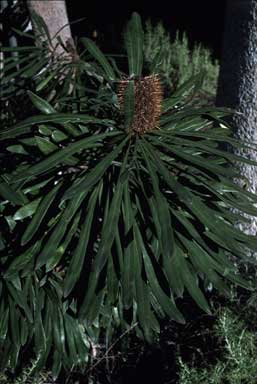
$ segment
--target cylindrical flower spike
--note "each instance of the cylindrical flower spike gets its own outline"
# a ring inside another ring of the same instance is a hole
[[[157,75],[150,75],[152,76],[142,77],[134,79],[134,98],[135,102],[133,119],[128,130],[132,133],[143,134],[159,128],[159,119],[161,115],[161,111],[163,96],[163,92],[160,80]],[[119,85],[118,92],[118,97],[121,110],[122,112],[124,110],[125,96],[125,92],[128,84],[130,80],[122,80]]]

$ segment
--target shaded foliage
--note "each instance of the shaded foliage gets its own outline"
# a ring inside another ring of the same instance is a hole
[[[211,313],[203,291],[210,285],[228,295],[230,282],[249,288],[250,284],[239,276],[236,264],[229,261],[228,255],[243,260],[246,247],[257,250],[257,239],[243,233],[233,225],[243,218],[240,212],[256,215],[256,196],[234,183],[235,178],[243,177],[230,165],[235,161],[252,162],[221,150],[219,144],[225,142],[231,145],[256,149],[252,143],[240,143],[231,138],[229,128],[222,118],[230,112],[221,108],[194,108],[187,103],[202,85],[203,74],[195,75],[162,102],[162,114],[154,131],[135,129],[133,123],[137,112],[134,102],[134,85],[143,75],[143,32],[140,17],[134,13],[125,32],[125,42],[128,58],[128,75],[118,69],[119,63],[112,58],[106,58],[91,40],[82,37],[81,43],[87,49],[70,62],[51,61],[45,47],[17,49],[26,63],[24,71],[15,70],[14,59],[9,57],[5,60],[3,72],[4,99],[6,103],[21,90],[40,113],[36,113],[10,127],[8,123],[0,133],[0,142],[4,149],[0,189],[1,226],[0,327],[1,368],[17,369],[29,345],[35,362],[33,371],[40,370],[47,363],[52,365],[53,378],[58,377],[63,366],[67,371],[78,366],[85,370],[99,344],[109,345],[117,333],[134,331],[136,335],[152,343],[160,331],[160,319],[170,318],[184,325],[187,313],[175,303],[186,294],[190,295],[202,310]],[[124,78],[128,82],[122,109],[118,99],[118,86]],[[34,83],[33,92],[27,90],[23,85],[27,78]],[[146,94],[145,104],[152,102],[151,94]],[[25,61],[27,54],[35,55],[34,60]],[[42,33],[48,32],[39,18]],[[231,207],[238,208],[238,213],[230,211]]]
[[[213,60],[211,51],[200,44],[193,45],[195,47],[190,47],[188,39],[185,33],[180,36],[178,30],[173,41],[161,22],[156,25],[152,25],[151,21],[147,21],[144,43],[144,55],[147,65],[150,69],[154,67],[164,78],[165,86],[168,92],[174,92],[180,86],[193,76],[202,71],[205,71],[205,75],[201,89],[198,90],[198,93],[191,102],[201,105],[214,104],[217,87],[219,68],[218,60]]]

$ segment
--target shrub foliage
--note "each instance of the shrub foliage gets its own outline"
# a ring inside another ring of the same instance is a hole
[[[200,44],[196,44],[192,49],[189,46],[189,40],[184,32],[180,38],[178,31],[176,37],[173,41],[161,22],[154,26],[151,21],[147,21],[144,42],[144,54],[145,60],[150,69],[154,66],[163,77],[167,88],[173,92],[180,86],[194,75],[202,71],[206,73],[201,89],[199,91],[201,94],[201,103],[215,97],[217,88],[219,65],[217,60],[213,60],[210,50],[204,47]]]
[[[183,323],[186,317],[176,305],[176,299],[187,291],[204,311],[211,311],[204,295],[204,287],[210,283],[222,292],[228,292],[228,282],[248,287],[248,283],[239,277],[236,266],[229,261],[228,254],[236,258],[244,258],[245,246],[257,250],[257,239],[243,233],[233,225],[242,217],[241,212],[257,215],[256,197],[233,181],[243,177],[230,165],[237,161],[252,162],[220,149],[220,143],[256,149],[252,143],[240,143],[230,137],[230,130],[223,120],[229,111],[210,107],[200,109],[187,105],[188,95],[192,97],[202,84],[203,76],[199,74],[194,76],[169,97],[164,99],[161,91],[162,79],[155,71],[145,76],[143,54],[144,38],[140,17],[134,13],[125,32],[125,43],[128,60],[128,75],[121,71],[114,59],[105,57],[91,40],[83,37],[81,41],[86,51],[68,63],[59,62],[47,65],[50,56],[43,47],[18,49],[20,66],[17,71],[15,58],[7,58],[4,67],[3,80],[5,101],[19,91],[18,83],[22,81],[21,92],[26,93],[34,110],[40,111],[0,131],[0,139],[3,150],[0,191],[1,201],[0,347],[1,367],[15,369],[29,345],[35,369],[40,369],[48,360],[52,365],[53,376],[57,377],[62,366],[67,369],[87,362],[93,347],[103,334],[106,344],[110,342],[115,329],[127,330],[134,327],[138,336],[152,341],[155,333],[159,333],[159,318],[167,317]],[[24,85],[28,77],[35,92],[27,91]],[[154,105],[161,102],[161,111]],[[231,211],[231,207],[237,208],[237,212]]]

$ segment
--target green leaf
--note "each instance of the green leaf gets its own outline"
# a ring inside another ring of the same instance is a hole
[[[213,269],[213,262],[212,258],[208,257],[207,253],[193,241],[189,242],[184,236],[180,235],[179,237],[186,248],[191,261],[195,268],[198,272],[202,272],[214,286],[217,289],[221,292],[226,293],[224,294],[229,294],[229,289],[220,276],[216,272],[214,267]],[[227,270],[226,266],[222,266],[223,270]]]
[[[5,247],[5,242],[2,234],[0,232],[0,251],[2,251]],[[0,297],[1,295],[1,288],[0,289]],[[0,286],[1,287],[1,284]]]
[[[9,184],[5,182],[1,182],[0,185],[0,196],[6,200],[16,205],[23,205],[27,203],[28,201],[25,195],[20,191],[15,191]],[[0,180],[2,180],[1,177]]]
[[[86,255],[86,252],[88,243],[92,229],[91,227],[95,211],[95,207],[99,192],[99,188],[96,188],[92,193],[89,200],[87,212],[85,221],[82,227],[78,243],[76,248],[74,252],[69,266],[66,275],[64,282],[64,297],[68,296],[74,287],[80,276],[81,271],[84,263],[84,259]]]
[[[91,274],[89,282],[88,290],[88,294],[86,298],[84,300],[80,308],[79,315],[80,318],[83,322],[85,319],[87,330],[88,328],[93,326],[91,325],[99,319],[99,317],[100,312],[103,312],[103,298],[106,292],[106,288],[103,289],[99,292],[97,294],[94,292],[96,288],[95,281],[95,275]],[[88,300],[89,297],[91,301]],[[89,305],[86,303],[90,303]]]
[[[255,239],[243,234],[237,229],[228,224],[223,220],[220,219],[218,213],[212,209],[209,209],[207,205],[201,201],[201,198],[192,193],[191,189],[187,188],[177,181],[175,177],[169,171],[160,158],[156,154],[156,150],[154,151],[152,147],[147,143],[145,141],[145,147],[155,163],[158,171],[162,176],[167,184],[171,189],[193,214],[196,217],[202,222],[205,228],[210,228],[215,233],[216,233],[225,246],[236,255],[239,255],[243,253],[242,246],[240,248],[239,242],[235,243],[235,235],[238,239],[240,238],[244,241],[248,241],[248,246],[250,242],[255,243]]]
[[[49,193],[41,200],[39,205],[34,216],[33,217],[30,223],[27,227],[23,235],[21,240],[21,244],[24,245],[29,241],[31,240],[31,239],[37,231],[42,221],[47,213],[50,206],[55,198],[62,183],[60,183],[56,185],[58,186],[53,187]]]
[[[159,67],[164,59],[164,57],[165,53],[161,50],[163,49],[159,49],[155,55],[154,56],[152,60],[153,61],[149,63],[150,65],[150,72],[153,73],[158,73],[160,68],[161,67]],[[159,48],[161,48],[160,46]]]
[[[137,314],[141,327],[143,328],[146,339],[150,342],[152,342],[152,331],[159,332],[159,324],[154,315],[151,308],[149,287],[148,286],[143,279],[142,274],[142,250],[137,241],[133,241],[133,251],[135,255],[135,268],[134,272],[135,288],[135,300],[137,304]],[[133,232],[133,238],[136,239],[136,230],[134,225]]]
[[[27,171],[18,174],[14,177],[14,181],[18,181],[26,179],[32,176],[35,176],[42,173],[47,172],[52,168],[65,161],[69,157],[81,150],[88,148],[93,148],[97,146],[97,142],[105,138],[115,136],[120,133],[114,132],[107,132],[109,133],[100,134],[85,138],[77,141],[71,144],[66,147],[61,149],[50,155],[45,159],[36,164],[31,166]]]
[[[170,155],[174,154],[177,157],[184,160],[190,164],[191,166],[195,165],[194,166],[201,169],[202,168],[206,169],[206,170],[210,171],[216,175],[221,175],[231,177],[236,177],[238,174],[238,170],[232,169],[234,168],[229,168],[222,166],[216,165],[215,161],[209,159],[206,162],[206,158],[202,157],[199,155],[197,156],[189,154],[186,153],[182,146],[180,147],[176,146],[172,144],[170,145],[159,141],[156,137],[152,137],[152,140],[157,146],[161,146],[161,148],[165,148],[170,151]]]
[[[45,331],[43,325],[41,313],[41,307],[40,309],[39,304],[37,301],[37,308],[36,308],[34,333],[35,345],[35,350],[37,358],[40,359],[43,354],[45,353],[46,349],[46,338]]]
[[[10,230],[13,231],[16,225],[15,219],[14,221],[12,217],[13,216],[5,216],[5,219],[8,224]]]
[[[199,197],[194,197],[190,199],[192,200],[191,207],[192,211],[195,215],[204,225],[208,229],[219,238],[225,248],[232,252],[239,257],[243,257],[245,253],[245,246],[251,247],[255,252],[257,248],[257,240],[255,236],[248,235],[244,233],[238,228],[234,226],[222,219],[220,213],[213,210],[209,209],[207,205],[202,202]]]
[[[171,265],[169,273],[169,280],[171,288],[176,295],[181,298],[183,297],[184,290],[185,286],[180,269],[181,264],[180,263],[180,259],[178,253],[180,251],[178,246],[176,246],[175,251],[172,256]]]
[[[31,262],[32,258],[36,255],[40,248],[40,242],[36,241],[30,248],[20,255],[15,257],[15,258],[11,263],[4,275],[6,279],[10,278],[11,277],[16,274],[17,274],[17,272],[23,269]]]
[[[11,276],[10,280],[12,284],[18,291],[22,291],[21,280],[19,275],[17,271]]]
[[[33,319],[32,314],[27,302],[26,303],[26,298],[25,298],[23,293],[14,288],[12,284],[7,281],[6,282],[7,286],[10,293],[17,306],[18,306],[23,309],[30,323],[34,322],[33,321]]]
[[[36,265],[37,269],[46,263],[51,264],[56,257],[55,253],[67,229],[68,225],[77,211],[86,196],[86,192],[82,192],[73,199],[68,202],[67,206],[59,219],[50,236],[42,251],[38,257]]]
[[[28,95],[34,106],[41,112],[45,114],[49,114],[56,113],[56,111],[48,102],[37,95],[30,91],[27,91]]]
[[[163,112],[167,112],[169,109],[174,108],[176,104],[184,102],[185,100],[192,91],[196,92],[201,88],[204,78],[204,72],[202,72],[198,74],[191,77],[186,81],[172,94],[170,98],[164,100],[163,107]]]
[[[14,304],[13,300],[9,297],[10,321],[11,337],[13,343],[18,349],[19,351],[21,344],[20,336],[19,317],[20,319],[19,311]]]
[[[56,129],[52,132],[51,136],[52,138],[55,142],[60,142],[66,139],[67,139],[68,136],[61,131]]]
[[[74,328],[79,326],[78,325],[73,318],[66,314],[64,318],[65,332],[65,334],[68,346],[69,351],[70,359],[73,363],[74,364],[79,363],[81,358],[79,356],[77,352],[75,340],[76,336]]]
[[[38,92],[45,88],[50,81],[57,75],[57,71],[54,71],[51,73],[45,78],[37,84],[36,88],[36,92]]]
[[[154,295],[158,301],[161,307],[166,313],[169,316],[178,322],[184,324],[185,321],[182,315],[179,311],[176,306],[173,298],[170,292],[170,297],[166,295],[159,285],[157,276],[156,275],[152,263],[148,254],[145,246],[139,229],[135,223],[135,232],[137,244],[139,249],[141,249],[145,268],[149,284]]]
[[[31,67],[22,72],[22,77],[24,77],[28,79],[31,78],[36,75],[39,75],[40,71],[49,63],[49,59],[45,57],[44,57],[39,60],[35,61]]]
[[[106,263],[107,259],[110,254],[110,252],[115,236],[115,229],[117,228],[118,222],[120,215],[120,209],[122,198],[123,191],[123,187],[122,183],[118,182],[114,194],[113,199],[112,199],[108,216],[108,221],[107,219],[108,224],[103,227],[102,235],[102,239],[99,248],[98,252],[95,259],[95,271],[98,276],[104,267]]]
[[[180,138],[173,135],[172,136],[168,134],[163,132],[159,132],[160,135],[165,137],[166,143],[160,142],[157,137],[149,136],[153,141],[160,145],[169,146],[168,142],[170,142],[171,151],[176,148],[180,150],[179,151],[183,150],[185,151],[187,147],[190,151],[190,147],[196,150],[198,154],[206,153],[207,154],[213,154],[217,156],[217,160],[224,158],[233,163],[236,161],[239,163],[245,163],[251,165],[257,166],[257,161],[247,159],[241,156],[236,155],[227,151],[218,149],[216,147],[217,145],[215,141],[205,140],[198,141],[192,140],[188,140],[184,138]],[[201,150],[201,152],[199,151],[197,149]]]
[[[9,307],[6,308],[6,310],[4,310],[2,305],[1,304],[0,319],[0,342],[2,342],[6,337],[8,329],[9,313]]]
[[[116,228],[118,228],[118,224],[120,216],[120,212],[125,182],[128,178],[129,174],[126,169],[128,160],[129,148],[128,148],[121,167],[119,178],[115,187],[114,193],[106,219],[106,223],[104,222],[102,233],[102,237],[96,257],[94,262],[95,272],[97,275],[101,272],[105,265],[108,257],[109,256],[116,232]]]
[[[40,52],[40,48],[39,47],[31,46],[25,46],[21,47],[1,47],[1,51],[4,52],[20,52],[24,51],[28,52],[33,51]]]
[[[127,178],[128,176],[126,169],[127,161],[128,159],[129,147],[124,158],[117,183],[115,188],[113,197],[109,209],[109,199],[107,199],[105,210],[105,214],[102,232],[101,237],[101,241],[96,255],[93,264],[92,269],[95,273],[91,273],[89,280],[88,287],[85,297],[80,310],[80,317],[84,319],[86,310],[95,302],[95,292],[101,271],[103,270],[109,257],[111,257],[111,248],[113,244],[117,231],[121,205],[123,192],[126,179],[124,179],[124,172]]]
[[[53,329],[54,343],[56,348],[59,353],[63,356],[65,355],[65,339],[64,320],[64,316],[60,308],[58,307],[57,307],[54,312],[53,325]]]
[[[127,51],[129,67],[129,76],[141,76],[142,72],[143,62],[143,45],[144,39],[143,30],[140,17],[137,13],[133,13],[131,19],[128,24],[124,37],[125,42],[125,46]]]
[[[85,316],[89,322],[88,313],[86,313],[88,307],[89,308],[94,307],[94,311],[96,317],[96,311],[100,310],[100,302],[97,308],[97,296],[95,292],[99,279],[100,273],[106,265],[108,258],[112,257],[111,252],[111,248],[113,243],[117,228],[119,216],[120,212],[119,211],[121,203],[122,193],[122,187],[116,189],[115,194],[111,204],[110,209],[108,209],[108,214],[103,226],[102,240],[99,246],[99,249],[97,253],[93,264],[92,271],[89,281],[88,288],[83,302],[80,311],[80,317],[84,318]],[[91,308],[89,312],[93,312]]]
[[[206,274],[210,281],[212,281],[214,286],[215,286],[222,291],[229,294],[229,290],[225,284],[222,280],[220,276],[246,289],[251,289],[251,283],[247,281],[241,277],[236,273],[238,273],[233,264],[229,261],[228,257],[224,255],[225,261],[220,256],[215,258],[208,253],[198,244],[194,241],[190,246],[192,247],[192,260],[195,264],[201,270]],[[219,275],[214,272],[217,271]]]
[[[155,170],[155,166],[153,162],[148,158],[147,154],[144,149],[144,145],[141,143],[139,143],[148,171],[150,175],[154,193],[155,200],[151,199],[151,208],[156,211],[156,216],[158,216],[158,221],[155,225],[160,242],[162,249],[164,261],[164,265],[170,262],[169,260],[171,257],[174,250],[174,237],[169,209],[169,204],[165,197],[161,192],[159,188],[159,181]]]
[[[166,125],[164,125],[170,122],[172,124],[175,122],[179,123],[183,120],[181,119],[187,118],[191,119],[195,117],[199,116],[204,119],[207,119],[208,121],[213,123],[213,120],[217,122],[220,126],[221,122],[221,121],[216,119],[212,116],[211,117],[212,111],[212,107],[203,107],[199,108],[191,107],[181,107],[183,108],[179,108],[171,113],[165,114],[160,118],[161,122],[161,126],[165,126],[166,130],[168,128],[170,124]],[[224,128],[218,128],[223,135],[226,135],[228,132],[228,128],[224,121],[222,120],[222,127],[226,127]],[[215,128],[215,132],[217,133],[217,128]]]
[[[66,124],[71,122],[76,123],[91,123],[109,126],[113,123],[111,120],[101,119],[95,118],[95,117],[82,114],[62,113],[53,113],[48,115],[39,115],[30,117],[8,129],[0,131],[0,139],[3,140],[7,138],[15,137],[31,131],[31,127],[36,124],[48,123],[52,123],[64,125],[64,128],[67,128]],[[77,134],[80,134],[79,130]]]
[[[21,345],[13,344],[11,350],[10,348],[10,352],[8,364],[11,369],[14,370],[17,366],[20,350]]]
[[[116,77],[114,72],[113,69],[104,55],[93,41],[87,38],[82,38],[81,40],[82,42],[90,53],[97,61],[102,67],[104,69],[105,73],[110,80],[115,80]]]
[[[50,136],[52,132],[52,129],[51,129],[47,126],[43,124],[40,124],[38,127],[39,133],[40,133],[45,136]]]
[[[6,150],[7,150],[12,153],[24,154],[28,155],[28,153],[24,148],[22,145],[18,144],[14,145],[12,145],[7,147]]]
[[[177,263],[178,273],[180,273],[181,278],[188,292],[192,297],[201,309],[203,309],[206,313],[211,314],[211,312],[208,304],[204,296],[197,283],[198,279],[197,280],[197,275],[193,270],[193,269],[186,260],[185,256],[181,250],[180,247],[177,247],[176,258],[177,256]]]
[[[72,239],[78,229],[78,225],[80,220],[81,215],[82,214],[78,213],[73,220],[73,222],[62,242],[58,247],[51,258],[47,260],[46,267],[46,272],[48,272],[56,267],[60,261]]]
[[[127,85],[126,90],[125,88],[124,106],[125,124],[125,128],[127,131],[130,127],[133,121],[134,114],[135,108],[134,86],[134,81],[132,80],[130,80]]]
[[[107,282],[106,286],[107,294],[107,300],[111,307],[112,306],[116,304],[119,296],[119,279],[118,279],[114,264],[113,257],[109,257],[107,261]]]
[[[122,294],[124,306],[128,310],[133,304],[133,298],[135,294],[135,286],[134,275],[135,265],[134,267],[135,259],[134,261],[135,256],[133,252],[133,248],[132,239],[127,246],[124,251],[124,263],[122,271],[122,277],[121,281],[122,285]],[[124,187],[124,197],[123,214],[125,226],[125,236],[127,236],[131,230],[135,219],[131,201],[130,197],[130,193],[128,181],[126,181]]]
[[[55,381],[58,377],[60,373],[62,365],[62,355],[59,351],[55,350],[53,354],[53,363],[52,370],[53,380]]]
[[[44,20],[42,16],[41,16],[33,10],[31,10],[31,17],[32,21],[36,27],[37,31],[37,37],[45,40],[46,36],[47,38],[49,43],[51,43],[51,38],[47,25]],[[42,47],[41,48],[42,50]]]
[[[34,53],[32,53],[28,55],[28,59],[25,65],[25,63],[18,68],[17,67],[17,60],[12,63],[15,64],[16,62],[16,68],[13,69],[10,73],[4,73],[4,75],[2,78],[2,84],[10,87],[11,85],[11,90],[15,90],[19,89],[19,85],[20,79],[24,77],[24,73],[25,73],[35,67],[36,63],[39,63],[38,58],[38,52]],[[12,82],[15,77],[18,83],[18,87],[16,88],[15,89],[15,84]],[[39,65],[42,65],[41,61]],[[4,69],[5,72],[8,70]],[[11,67],[10,65],[9,68]]]
[[[152,147],[147,143],[145,141],[145,147],[155,163],[158,171],[162,176],[167,184],[171,189],[193,214],[196,217],[203,223],[204,227],[209,229],[218,235],[218,238],[222,241],[224,246],[229,250],[240,257],[243,253],[243,247],[239,244],[239,240],[247,242],[249,247],[250,243],[256,250],[256,239],[241,233],[238,229],[234,228],[219,217],[219,212],[215,211],[202,202],[201,198],[192,193],[191,189],[187,188],[177,181],[175,177],[169,171],[160,158],[156,154],[156,150],[154,151]]]
[[[79,359],[78,363],[82,362],[84,363],[88,361],[89,356],[90,346],[89,339],[86,333],[84,326],[77,321],[79,320],[72,318],[73,325],[74,339],[77,351],[78,351],[78,359]]]
[[[180,136],[184,137],[201,138],[208,140],[208,139],[213,140],[218,142],[222,142],[230,144],[234,147],[237,148],[241,148],[250,149],[255,151],[257,150],[257,146],[252,142],[246,141],[248,140],[241,141],[237,139],[235,139],[227,135],[225,129],[222,129],[223,133],[218,132],[216,127],[215,131],[214,129],[203,132],[199,131],[184,132],[176,132],[177,135]],[[165,131],[160,131],[158,132],[162,133]]]
[[[28,323],[22,316],[21,321],[21,345],[24,346],[25,346],[28,341],[29,335],[29,330]]]
[[[57,145],[53,144],[48,138],[44,138],[39,136],[35,136],[35,139],[38,146],[42,153],[47,155],[59,149]]]
[[[16,221],[23,220],[23,219],[33,215],[37,208],[41,200],[41,198],[39,198],[25,205],[17,210],[13,217],[14,220]]]
[[[64,196],[67,200],[73,196],[81,191],[83,191],[87,190],[91,188],[97,183],[107,170],[118,155],[127,142],[129,138],[125,137],[120,144],[101,160],[85,177],[81,179],[72,186],[67,190]]]

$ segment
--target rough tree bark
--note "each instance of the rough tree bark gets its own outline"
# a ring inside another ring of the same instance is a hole
[[[51,45],[49,45],[50,51],[54,52],[56,57],[69,57],[70,55],[63,47],[58,41],[57,36],[61,39],[63,45],[67,47],[69,51],[75,50],[70,27],[67,13],[65,0],[27,0],[28,8],[32,16],[33,12],[34,12],[43,18],[44,21],[47,26],[51,40]],[[37,26],[33,25],[34,30],[36,35],[38,33]]]
[[[219,106],[224,106],[232,108],[240,113],[233,115],[231,121],[234,131],[234,136],[240,140],[245,140],[257,143],[257,0],[227,0],[227,10],[223,49],[216,104]],[[257,192],[257,167],[239,164],[238,166],[241,174],[245,176],[249,181],[249,190],[256,194]],[[250,217],[251,223],[246,225],[240,223],[239,226],[244,232],[253,235],[257,235],[257,218]],[[240,151],[240,154],[250,159],[257,161],[257,152],[251,151]]]

